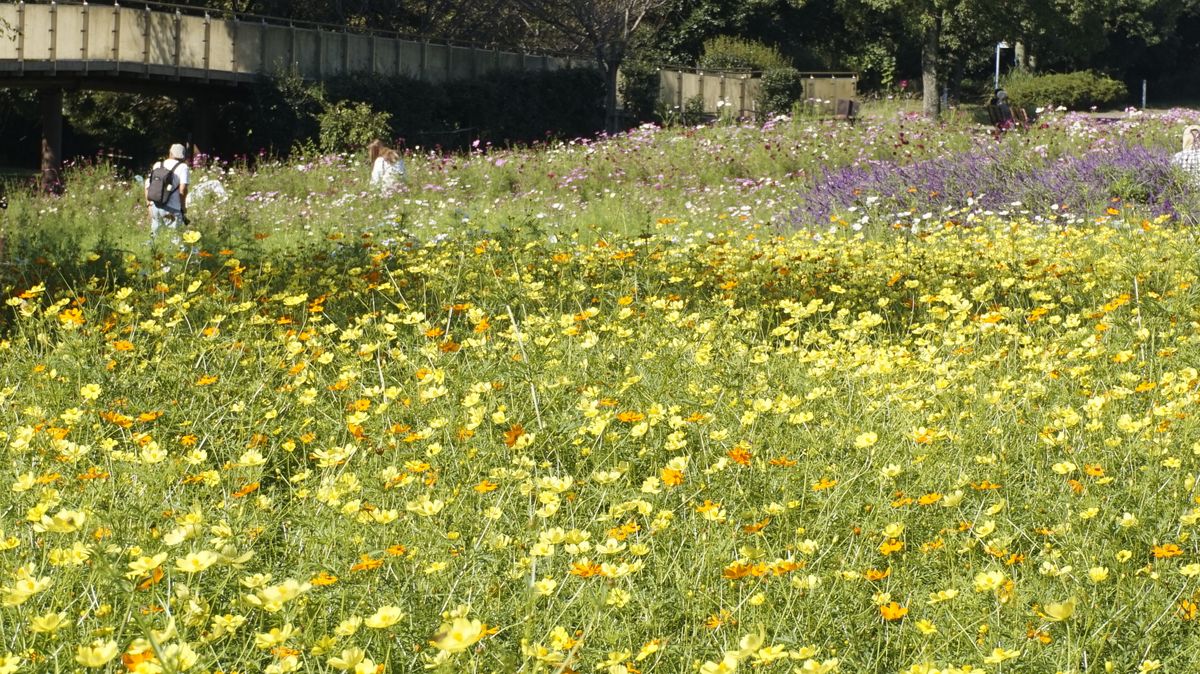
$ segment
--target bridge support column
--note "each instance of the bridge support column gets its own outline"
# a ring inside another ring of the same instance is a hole
[[[63,90],[59,88],[47,88],[39,91],[41,120],[42,124],[41,157],[42,187],[43,191],[56,192],[62,188],[60,171],[62,159]]]

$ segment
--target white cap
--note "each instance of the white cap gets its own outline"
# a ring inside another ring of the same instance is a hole
[[[185,147],[181,144],[178,143],[171,145],[169,152],[169,158],[180,160],[185,159]]]

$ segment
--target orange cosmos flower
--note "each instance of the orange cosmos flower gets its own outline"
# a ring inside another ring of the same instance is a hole
[[[353,572],[368,571],[377,569],[381,567],[383,563],[381,559],[373,559],[370,555],[364,554],[360,556],[360,561],[351,566],[351,571]]]
[[[727,452],[727,456],[736,463],[743,466],[748,466],[751,464],[752,454],[745,448],[740,445],[734,447]]]
[[[510,429],[504,433],[504,444],[509,447],[513,447],[521,437],[525,434],[525,430],[521,424],[515,424],[510,427]]]
[[[823,477],[818,482],[814,483],[811,487],[814,492],[829,489],[837,485],[838,481]]]
[[[925,506],[933,505],[941,499],[942,495],[937,492],[932,492],[921,496],[917,500],[918,505]]]
[[[755,534],[759,533],[771,522],[771,518],[767,517],[761,521],[748,525],[742,527],[742,531],[747,534]]]
[[[880,613],[885,621],[898,621],[902,619],[908,614],[909,610],[893,601],[885,605],[879,606]]]
[[[77,476],[77,480],[82,481],[107,479],[111,475],[99,467],[93,466],[88,471]]]
[[[883,542],[879,547],[880,553],[886,556],[903,550],[905,544],[901,541],[896,539],[890,539]]]
[[[232,498],[239,499],[237,498],[242,498],[259,489],[260,485],[259,482],[251,482],[232,494]]]
[[[871,569],[867,569],[864,573],[864,577],[869,581],[879,581],[887,578],[890,576],[891,570],[889,566],[888,568],[883,570]]]
[[[1183,554],[1183,551],[1181,547],[1172,543],[1167,543],[1165,544],[1153,546],[1152,551],[1153,556],[1157,559],[1165,559],[1179,556]]]
[[[572,564],[569,573],[582,578],[587,578],[597,576],[602,574],[602,568],[600,564],[584,560]]]
[[[1195,620],[1200,613],[1200,606],[1195,602],[1185,598],[1180,600],[1178,606],[1179,616],[1182,621],[1190,621]]]
[[[146,590],[160,582],[164,576],[164,573],[161,566],[158,566],[151,570],[146,578],[143,580],[136,586],[138,590]]]
[[[684,476],[683,472],[672,468],[663,468],[660,472],[660,478],[663,483],[669,487],[675,487],[681,485],[684,480]]]
[[[322,571],[309,581],[312,585],[320,587],[332,585],[338,582],[339,578],[327,571]]]

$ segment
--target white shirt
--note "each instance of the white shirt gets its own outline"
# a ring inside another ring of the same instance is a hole
[[[394,163],[389,162],[382,156],[375,159],[370,180],[370,185],[384,189],[394,189],[405,176],[405,169],[403,160],[399,159]]]
[[[172,184],[177,187],[171,194],[164,208],[166,210],[177,212],[182,212],[182,207],[178,188],[189,183],[189,168],[186,162],[181,160],[170,159],[169,162],[176,162],[172,169]],[[154,164],[151,170],[164,166],[164,161],[159,161]],[[149,185],[149,177],[146,177],[146,184]]]
[[[1200,150],[1193,149],[1179,152],[1173,155],[1171,162],[1185,171],[1192,175],[1193,179],[1200,179]]]

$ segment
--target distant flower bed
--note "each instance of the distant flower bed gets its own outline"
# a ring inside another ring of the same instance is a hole
[[[995,145],[904,165],[889,161],[874,161],[826,171],[802,196],[803,203],[792,214],[793,223],[800,226],[819,225],[838,217],[867,212],[885,214],[899,212],[970,208],[981,211],[1023,208],[1033,211],[1084,214],[1133,203],[1156,215],[1174,214],[1173,204],[1185,189],[1169,162],[1169,151],[1134,145],[1107,146],[1078,155],[1049,160],[1035,152],[1022,154],[1012,147]]]

